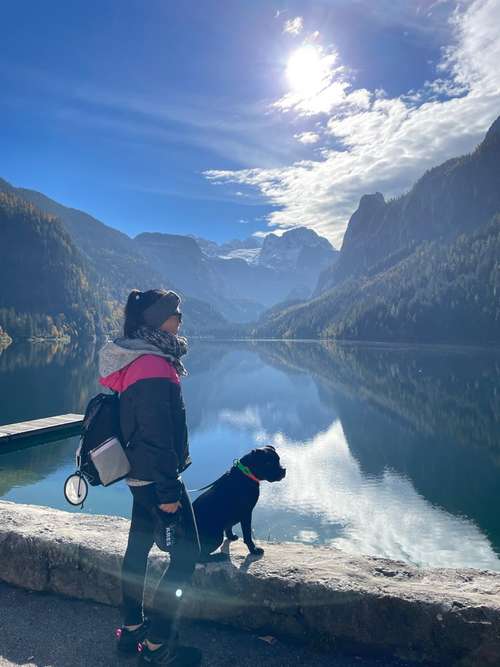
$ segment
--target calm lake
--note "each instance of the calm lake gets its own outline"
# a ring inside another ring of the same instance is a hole
[[[315,544],[331,544],[350,552],[376,555],[428,566],[466,566],[500,570],[500,350],[410,346],[348,345],[303,341],[211,342],[192,340],[185,364],[191,374],[182,381],[188,417],[193,464],[183,475],[189,489],[205,485],[230,467],[233,460],[255,447],[273,443],[287,468],[286,480],[276,484],[263,483],[253,525],[257,541],[299,541]],[[98,392],[96,348],[43,343],[12,345],[0,354],[0,424],[72,412],[83,412],[89,397]],[[63,481],[74,469],[75,438],[0,455],[0,498],[79,512],[66,504],[62,492]],[[131,496],[123,481],[108,488],[91,488],[84,512],[130,516]]]

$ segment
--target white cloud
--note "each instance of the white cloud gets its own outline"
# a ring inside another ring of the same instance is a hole
[[[477,0],[452,14],[453,38],[444,52],[436,80],[425,84],[420,91],[408,91],[407,95],[390,98],[383,91],[355,88],[337,62],[332,63],[332,75],[328,85],[313,99],[302,99],[292,92],[274,104],[275,110],[307,117],[317,113],[326,116],[330,147],[336,141],[336,149],[322,145],[321,159],[296,162],[288,166],[271,169],[249,169],[237,171],[210,171],[205,174],[210,180],[245,184],[256,188],[267,201],[277,207],[268,217],[269,227],[285,229],[305,225],[328,238],[339,248],[348,220],[363,193],[379,191],[390,197],[401,194],[427,169],[447,159],[471,151],[481,139],[491,123],[500,113],[500,41],[497,27],[500,23],[500,0]]]
[[[286,21],[283,28],[283,32],[293,35],[299,35],[303,29],[303,18],[299,16],[295,17]]]
[[[287,477],[280,484],[263,486],[259,505],[260,511],[271,508],[314,517],[327,524],[336,524],[345,527],[341,535],[331,541],[332,545],[354,554],[360,553],[409,562],[428,567],[478,567],[499,570],[500,562],[488,538],[472,520],[453,515],[433,505],[420,495],[408,478],[388,469],[381,478],[367,483],[358,462],[351,452],[340,421],[335,421],[326,429],[307,442],[292,442],[281,433],[258,433],[254,435],[257,445],[271,443],[278,448],[281,460],[287,469]],[[314,535],[310,533],[304,536],[314,542]]]
[[[316,133],[312,132],[303,132],[295,135],[294,134],[294,138],[301,143],[306,144],[313,144],[317,143],[320,139],[320,135]]]
[[[280,231],[257,231],[252,234],[252,236],[254,236],[258,238],[264,238],[270,234],[274,234],[278,236],[280,236],[287,230],[284,230]]]
[[[262,425],[258,408],[255,406],[247,405],[244,410],[234,410],[226,409],[220,410],[218,417],[220,421],[230,424],[239,428],[261,429]]]

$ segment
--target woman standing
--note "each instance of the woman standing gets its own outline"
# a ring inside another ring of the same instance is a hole
[[[124,336],[106,344],[99,352],[100,384],[120,393],[120,417],[122,433],[131,467],[127,482],[134,499],[128,544],[122,567],[123,626],[118,632],[118,651],[134,653],[138,644],[142,644],[140,663],[146,665],[198,665],[201,659],[201,652],[196,648],[179,646],[177,628],[184,590],[192,575],[200,550],[197,529],[190,501],[180,475],[191,463],[185,412],[179,377],[187,374],[180,358],[187,352],[187,340],[177,333],[183,316],[179,308],[180,298],[175,292],[156,289],[143,292],[133,289],[128,298],[125,310]],[[155,531],[162,518],[176,526],[174,543],[170,550],[170,566],[160,579],[155,591],[149,620],[143,613],[143,593],[149,551],[153,545]]]

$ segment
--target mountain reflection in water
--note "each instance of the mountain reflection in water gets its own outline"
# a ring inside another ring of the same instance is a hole
[[[306,341],[207,342],[193,339],[185,363],[191,375],[183,379],[193,462],[183,477],[191,489],[217,478],[235,459],[254,447],[270,443],[276,446],[288,471],[284,482],[261,485],[261,498],[253,516],[257,540],[298,540],[315,544],[332,544],[352,553],[367,553],[429,566],[468,566],[500,570],[500,521],[496,513],[500,499],[500,444],[497,433],[500,414],[500,354],[498,350],[336,344]],[[89,397],[98,390],[96,349],[91,347],[11,345],[0,356],[0,423],[70,412],[82,412]],[[0,496],[7,499],[69,509],[61,494],[63,479],[73,470],[76,441],[72,439],[0,456]],[[107,489],[91,489],[85,511],[130,516],[130,495],[123,482]]]

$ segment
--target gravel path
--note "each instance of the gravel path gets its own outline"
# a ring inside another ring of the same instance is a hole
[[[118,658],[114,653],[113,629],[121,623],[117,609],[95,603],[69,599],[47,594],[31,592],[0,583],[0,667],[14,666],[61,667],[113,667],[119,665],[135,665],[134,659]],[[265,665],[269,667],[307,666],[314,667],[410,667],[408,663],[395,660],[371,659],[315,653],[305,648],[276,640],[271,644],[252,634],[202,622],[186,622],[182,634],[183,643],[199,646],[204,652],[203,667],[252,667]]]

